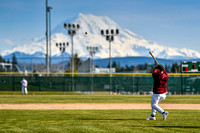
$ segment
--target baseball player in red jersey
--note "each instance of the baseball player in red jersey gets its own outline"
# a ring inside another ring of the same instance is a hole
[[[153,87],[153,93],[151,103],[151,109],[152,107],[151,115],[147,118],[145,119],[148,120],[156,120],[155,115],[156,115],[156,111],[157,111],[162,114],[163,118],[163,120],[167,120],[166,119],[169,113],[168,112],[163,110],[159,105],[158,107],[158,103],[165,99],[166,97],[167,89],[168,73],[165,71],[163,66],[161,65],[157,65],[154,70],[152,74],[153,80],[154,80]]]

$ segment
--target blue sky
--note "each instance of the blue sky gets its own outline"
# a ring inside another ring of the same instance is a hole
[[[200,0],[49,0],[49,6],[53,7],[52,12],[52,29],[59,23],[80,13],[91,14],[103,16],[107,16],[112,19],[119,24],[122,28],[126,28],[143,37],[147,39],[158,43],[161,45],[180,48],[188,48],[196,50],[200,52]],[[36,37],[43,36],[45,35],[45,0],[0,0],[0,47],[1,45],[0,53],[6,49],[10,49],[17,45],[21,45],[26,42]]]

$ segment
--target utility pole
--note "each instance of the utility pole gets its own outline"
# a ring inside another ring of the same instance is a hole
[[[51,22],[50,17],[51,19],[50,15],[50,11],[52,8],[53,7],[49,7],[48,4],[48,0],[46,0],[46,9],[45,7],[46,11],[46,35],[45,33],[46,37],[46,72],[49,73],[49,43],[50,45],[50,57],[51,55],[51,39],[49,39],[51,35]],[[51,60],[50,63],[51,65]]]
[[[46,7],[48,8],[49,16],[49,69],[51,73],[51,66],[52,64],[51,53],[52,55],[51,50],[51,11],[52,7]]]
[[[46,0],[46,9],[45,7],[46,11],[46,73],[49,73],[49,68],[48,55],[48,0]]]

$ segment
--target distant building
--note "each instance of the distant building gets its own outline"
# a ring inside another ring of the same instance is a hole
[[[80,73],[109,73],[109,68],[103,68],[95,67],[91,60],[90,61],[90,57],[89,59],[83,62],[82,63],[78,68],[77,71]],[[115,68],[111,68],[111,72],[114,73],[116,72]]]
[[[90,59],[90,58],[86,60],[87,61],[82,62],[80,66],[78,67],[77,71],[81,73],[88,73],[93,72],[95,66],[93,64]]]
[[[109,73],[110,71],[109,72],[110,69],[108,68],[95,68],[95,73]],[[115,68],[111,68],[111,72],[111,73],[115,73],[116,71],[116,69]]]
[[[19,69],[17,65],[13,65],[12,63],[0,63],[0,72],[19,72]]]

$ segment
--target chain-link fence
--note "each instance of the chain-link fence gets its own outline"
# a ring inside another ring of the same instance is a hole
[[[12,58],[5,58],[6,62],[7,63],[0,63],[0,72],[30,72],[28,73],[35,72],[47,72],[47,70],[46,59],[42,57],[37,57],[39,58],[33,57],[35,58],[29,57],[25,57],[23,58],[17,58],[17,64],[13,64],[12,62]],[[108,59],[103,61],[101,61],[100,66],[98,62],[100,61],[94,61],[89,58],[81,58],[76,54],[75,53],[74,62],[74,71],[88,72],[95,68],[101,68],[108,69],[107,67],[109,63],[109,61]],[[72,66],[71,65],[72,62],[71,57],[67,56],[68,57],[59,58],[61,57],[54,57],[49,60],[49,64],[48,68],[50,73],[71,72],[70,71]]]
[[[107,92],[111,94],[116,92],[122,94],[151,94],[153,86],[153,79],[151,74],[131,74],[111,75],[113,76],[107,75],[99,75],[95,74],[91,75],[87,74],[88,75],[79,75],[77,74],[73,76],[71,75],[50,75],[46,76],[30,75],[23,76],[25,75],[0,75],[0,91],[21,91],[21,85],[20,81],[21,81],[23,77],[28,81],[28,91],[61,91],[65,92],[70,91],[80,93],[85,93],[92,94],[95,92]],[[173,75],[175,74],[169,76],[168,84],[167,88],[169,94],[200,94],[200,78],[197,73],[197,75]]]
[[[15,72],[35,72],[33,71],[42,72],[46,72],[46,59],[44,58],[39,58],[41,57],[35,58],[37,57],[33,58],[25,57],[27,58],[17,58],[17,63],[18,64],[14,65],[18,67],[17,71],[14,71]],[[70,57],[58,58],[54,57],[53,59],[52,57],[50,61],[49,59],[49,72],[61,72],[66,71],[70,64]],[[6,61],[10,62],[12,62],[12,58],[5,58]],[[6,69],[7,72],[11,71],[13,72],[13,69],[9,70],[10,69]],[[0,68],[1,72],[5,71],[4,72],[6,71],[2,69],[2,70]],[[13,63],[9,63],[11,64]]]
[[[30,72],[28,73],[35,72],[47,72],[54,73],[67,72],[71,72],[72,64],[71,66],[72,61],[71,57],[68,55],[64,55],[63,58],[59,56],[57,57],[52,57],[49,61],[49,65],[50,66],[46,65],[46,58],[42,57],[18,57],[15,62],[18,62],[15,64],[13,64],[13,59],[10,57],[5,58],[6,62],[2,63],[0,63],[0,72]],[[109,68],[109,59],[94,59],[82,57],[78,57],[78,54],[74,54],[74,70],[80,72],[104,72],[106,73],[110,71]],[[114,72],[137,72],[144,73],[151,72],[154,66],[153,64],[135,64],[132,62],[126,66],[127,62],[123,63],[120,64],[120,60],[119,62],[118,59],[112,59],[111,71]],[[168,69],[169,68],[165,69],[168,70]]]

